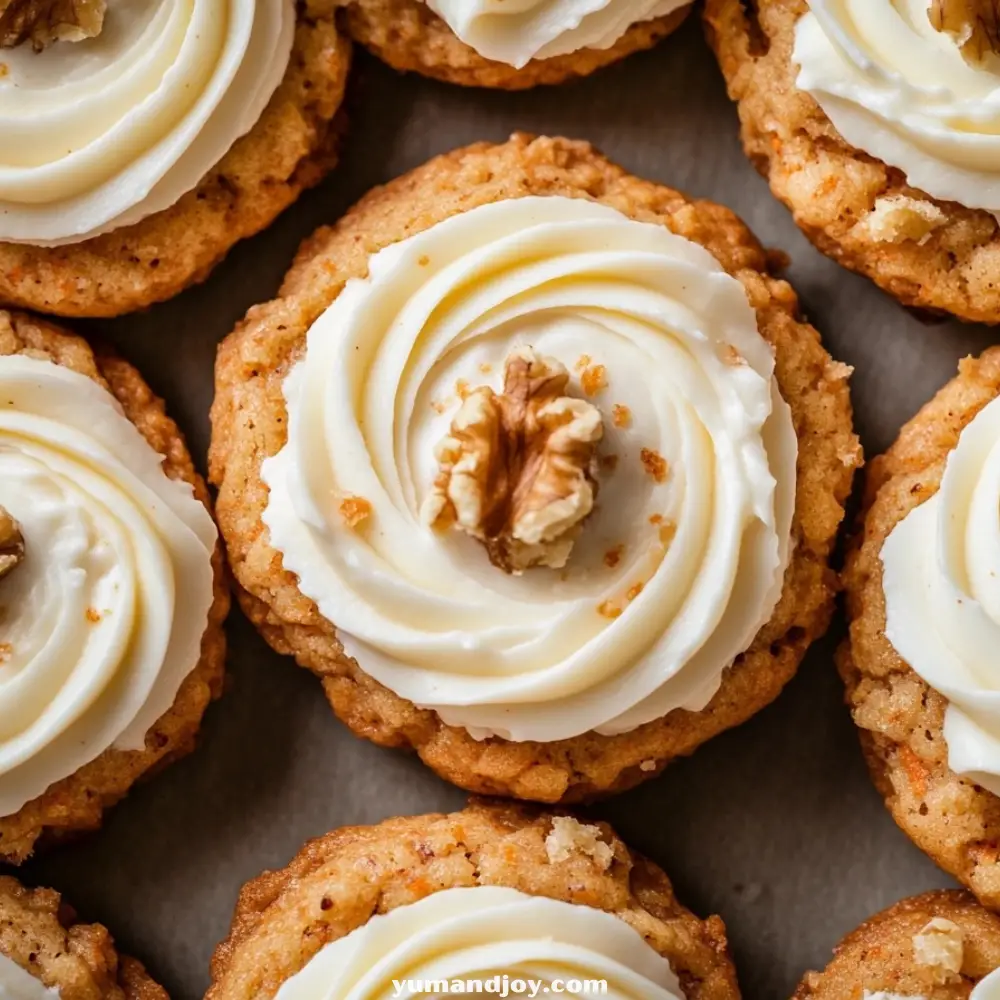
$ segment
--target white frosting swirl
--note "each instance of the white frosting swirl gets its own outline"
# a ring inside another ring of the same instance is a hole
[[[981,66],[967,63],[954,36],[935,30],[928,15],[929,0],[809,0],[810,11],[798,21],[793,58],[800,68],[796,86],[812,95],[847,142],[905,173],[910,184],[934,197],[954,201],[971,208],[1000,210],[1000,58],[990,54]]]
[[[0,813],[10,816],[56,781],[69,776],[108,748],[141,749],[147,731],[172,704],[183,679],[196,666],[213,596],[212,554],[217,536],[212,519],[186,483],[170,480],[163,471],[160,458],[123,414],[111,394],[87,377],[52,363],[21,356],[0,357],[0,504],[20,523],[25,543],[25,560],[0,582]]]
[[[977,983],[970,995],[970,1000],[1000,1000],[1000,967],[991,972]]]
[[[718,688],[723,672],[769,618],[779,597],[789,556],[797,448],[791,416],[772,379],[774,360],[742,288],[706,250],[660,226],[638,223],[605,206],[580,199],[532,197],[483,206],[450,219],[372,256],[367,279],[351,281],[308,333],[306,354],[285,380],[289,433],[287,445],[262,468],[271,495],[264,516],[272,544],[363,669],[396,693],[481,737],[496,733],[512,740],[558,740],[593,730],[622,733],[679,707],[701,710]],[[605,449],[617,455],[616,472],[602,475],[597,506],[563,571],[535,568],[516,578],[491,566],[480,544],[458,531],[436,533],[423,524],[419,512],[438,472],[434,452],[457,408],[456,386],[489,383],[499,392],[504,358],[525,344],[572,367],[582,354],[603,367],[607,386],[591,399],[604,412]],[[372,516],[353,530],[337,512],[344,497],[364,498]],[[643,466],[643,449],[666,461],[659,481]],[[614,403],[630,408],[628,427],[615,426]]]
[[[886,604],[886,636],[903,659],[933,688],[948,699],[944,730],[951,769],[1000,795],[1000,665],[996,662],[1000,641],[1000,398],[985,406],[962,432],[957,445],[948,458],[940,490],[896,525],[882,547],[883,581]]]
[[[58,1000],[59,992],[55,989],[47,988],[44,983],[4,954],[0,953],[0,1000]]]
[[[104,29],[98,37],[72,44],[54,44],[37,54],[27,45],[3,52],[0,85],[0,240],[48,246],[77,242],[136,222],[171,206],[198,185],[237,140],[254,126],[286,72],[295,29],[294,0],[118,0],[109,4]]]
[[[500,887],[480,886],[443,890],[374,918],[345,936],[324,946],[301,970],[281,985],[275,1000],[380,1000],[387,997],[438,996],[406,989],[397,994],[395,982],[486,981],[500,976],[537,981],[541,996],[554,981],[606,980],[608,1000],[682,1000],[681,989],[668,961],[647,944],[636,930],[612,914],[587,906],[575,905]]]
[[[690,4],[693,0],[427,0],[428,6],[444,20],[458,38],[485,58],[520,68],[533,59],[545,59],[574,52],[584,48],[609,49],[634,24],[664,16]]]

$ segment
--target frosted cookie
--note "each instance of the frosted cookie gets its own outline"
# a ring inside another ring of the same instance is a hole
[[[829,359],[814,329],[799,320],[794,292],[769,272],[769,257],[730,211],[626,174],[582,142],[517,136],[506,143],[457,150],[370,194],[341,221],[306,242],[276,301],[255,308],[220,349],[209,471],[220,488],[218,512],[245,610],[271,644],[317,674],[336,713],[354,732],[383,745],[414,748],[436,772],[467,789],[550,802],[576,800],[632,786],[774,699],[829,618],[835,581],[826,564],[858,459],[845,368]]]
[[[681,25],[691,8],[691,0],[532,0],[504,5],[480,0],[336,0],[345,8],[343,22],[349,35],[395,69],[414,72],[456,84],[516,90],[544,84],[556,84],[582,77],[638,51],[650,48]]]
[[[864,528],[844,569],[851,623],[849,645],[842,650],[841,665],[850,704],[875,781],[897,823],[935,861],[969,887],[988,906],[1000,906],[1000,704],[996,690],[997,650],[1000,646],[1000,523],[1000,349],[992,348],[977,359],[965,359],[957,376],[906,425],[890,451],[873,461],[868,478]]]
[[[180,433],[134,368],[112,355],[92,350],[83,340],[21,314],[0,313],[0,799],[0,859],[17,864],[29,856],[36,844],[100,825],[102,810],[120,800],[138,778],[191,750],[207,703],[222,690],[225,643],[221,624],[229,605],[221,555],[204,483],[196,473]]]
[[[165,990],[152,980],[140,962],[118,954],[108,930],[99,924],[82,924],[57,893],[49,889],[27,889],[11,877],[0,877],[0,994],[7,1000],[168,1000]]]
[[[792,1000],[994,1000],[1000,993],[1000,918],[981,907],[966,892],[938,891],[903,900],[862,924],[837,945],[834,958],[823,972],[807,973]]]
[[[415,991],[395,993],[403,981],[439,980],[481,983],[485,994],[516,995],[495,987],[518,980],[533,980],[539,996],[565,988],[571,980],[607,980],[606,994],[616,1000],[738,1000],[739,993],[721,919],[701,920],[679,904],[663,871],[628,849],[606,824],[585,825],[569,817],[548,815],[509,806],[475,804],[459,813],[388,820],[376,826],[340,829],[308,843],[285,869],[265,873],[242,888],[229,937],[216,949],[207,1000],[322,997],[326,1000],[372,1000],[392,995],[417,996]]]
[[[749,5],[738,0],[708,0],[704,11],[709,35],[739,110],[745,150],[815,246],[847,267],[866,275],[905,305],[950,313],[967,320],[1000,323],[1000,124],[999,7],[990,0],[761,0]]]
[[[342,100],[349,61],[349,44],[334,25],[333,0],[198,0],[182,4],[156,0],[109,4],[98,34],[79,41],[56,40],[38,52],[30,40],[0,51],[0,288],[0,302],[66,316],[114,316],[166,299],[204,278],[236,242],[263,229],[307,187],[318,182],[336,161],[337,112]]]

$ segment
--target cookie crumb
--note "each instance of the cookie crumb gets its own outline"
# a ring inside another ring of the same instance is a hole
[[[623,404],[615,404],[612,408],[612,418],[615,428],[624,429],[631,425],[631,411],[629,407]]]
[[[550,863],[557,864],[570,859],[575,854],[583,854],[593,859],[602,871],[606,871],[613,861],[614,853],[610,845],[601,840],[601,830],[596,826],[583,824],[571,817],[553,817],[551,830],[545,841],[546,852]]]
[[[581,385],[585,394],[589,397],[594,396],[607,386],[606,369],[604,365],[594,365],[584,369],[581,375]]]
[[[606,552],[604,556],[604,563],[609,568],[614,568],[619,564],[624,550],[624,544],[618,544]]]
[[[341,503],[339,508],[342,519],[348,527],[355,528],[370,517],[372,510],[371,503],[362,497],[348,496]]]
[[[914,959],[917,964],[929,968],[932,972],[937,983],[943,985],[959,977],[964,955],[964,945],[962,931],[954,922],[944,918],[934,917],[913,937]]]
[[[933,231],[947,222],[947,215],[933,203],[903,195],[892,195],[877,199],[871,213],[859,222],[856,227],[860,232],[880,241],[895,244],[912,241],[922,246],[929,240]]]
[[[658,483],[662,483],[666,481],[668,472],[668,464],[664,458],[655,450],[647,448],[642,448],[640,455],[641,461],[647,473]]]

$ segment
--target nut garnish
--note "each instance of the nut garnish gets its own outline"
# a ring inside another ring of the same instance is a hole
[[[602,832],[599,827],[582,823],[571,817],[557,817],[552,818],[551,829],[545,840],[546,853],[550,864],[558,864],[570,859],[575,855],[583,855],[593,860],[601,871],[608,870],[614,859],[614,850],[612,846],[601,839]]]
[[[4,578],[17,567],[24,557],[24,541],[20,525],[6,509],[0,506],[0,579]]]
[[[962,929],[951,920],[937,917],[932,919],[913,937],[914,959],[917,964],[928,968],[939,985],[959,980],[964,956],[964,942]]]
[[[604,431],[600,412],[586,401],[565,396],[570,374],[560,363],[529,348],[520,348],[506,360],[502,395],[484,385],[468,393],[452,423],[450,433],[435,449],[440,471],[421,513],[425,523],[440,531],[455,525],[485,544],[491,562],[506,572],[519,573],[533,566],[564,567],[586,517],[592,512],[596,492],[595,451]]]
[[[607,386],[606,367],[599,364],[586,367],[582,372],[580,377],[581,385],[586,396],[594,396]]]
[[[1000,0],[931,0],[928,13],[933,27],[952,36],[960,47],[967,62],[980,64],[989,53],[1000,54]]]
[[[30,41],[37,52],[56,41],[76,42],[97,36],[103,28],[107,0],[0,0],[0,48],[9,48]]]
[[[615,403],[612,408],[612,417],[615,427],[622,429],[626,428],[630,426],[632,417],[630,408],[627,405]]]
[[[642,448],[640,454],[640,459],[647,473],[658,483],[662,483],[666,481],[669,470],[668,462],[656,451],[648,448]]]

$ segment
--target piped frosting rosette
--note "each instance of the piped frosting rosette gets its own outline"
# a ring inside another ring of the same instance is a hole
[[[117,0],[109,5],[103,29],[97,37],[74,43],[57,43],[36,54],[28,44],[3,52],[4,73],[0,77],[0,240],[44,245],[72,244],[133,223],[170,207],[199,184],[238,139],[255,125],[282,79],[290,57],[296,19],[293,0]]]
[[[160,458],[121,411],[111,394],[91,379],[50,362],[23,356],[0,357],[0,508],[16,522],[24,556],[0,581],[0,815],[7,816],[108,749],[143,749],[147,731],[172,705],[183,680],[197,664],[213,596],[215,527],[204,505],[194,498],[190,485],[167,478]]]
[[[284,982],[276,995],[277,1000],[382,1000],[389,997],[445,996],[444,991],[427,992],[427,983],[451,983],[521,981],[538,984],[537,995],[575,983],[606,982],[601,994],[613,1000],[682,1000],[681,989],[668,961],[651,948],[637,931],[616,916],[597,909],[529,895],[508,888],[479,886],[438,891],[414,903],[371,918],[366,924],[322,948],[299,972]]]
[[[796,85],[813,96],[847,142],[905,172],[909,183],[938,199],[954,201],[971,208],[1000,209],[1000,56],[976,43],[973,3],[951,3],[972,18],[967,25],[951,17],[945,0],[810,0],[809,10],[798,22],[793,58],[800,68]]]
[[[944,729],[950,768],[1000,795],[1000,667],[996,661],[1000,642],[1000,399],[986,405],[963,431],[948,459],[939,490],[897,524],[882,547],[883,581],[886,603],[886,636],[903,659],[934,689],[948,699]]]
[[[262,468],[270,497],[264,516],[272,544],[363,669],[393,691],[478,737],[552,741],[591,731],[621,733],[680,707],[699,711],[717,691],[725,670],[768,620],[780,596],[790,554],[797,443],[789,409],[776,390],[773,351],[761,336],[743,287],[701,247],[659,226],[634,222],[611,208],[581,199],[531,197],[481,206],[374,254],[366,279],[351,281],[309,331],[304,355],[285,379],[289,440]],[[420,515],[440,473],[437,455],[470,386],[502,390],[505,360],[528,346],[572,370],[569,393],[600,408],[604,421],[596,503],[563,569],[536,568],[511,576],[492,565],[478,542],[459,530],[433,530]]]
[[[428,6],[443,19],[459,38],[485,58],[520,68],[533,59],[544,59],[567,54],[586,48],[608,49],[635,24],[665,16],[690,4],[693,0],[518,0],[514,3],[483,0],[428,0]]]

